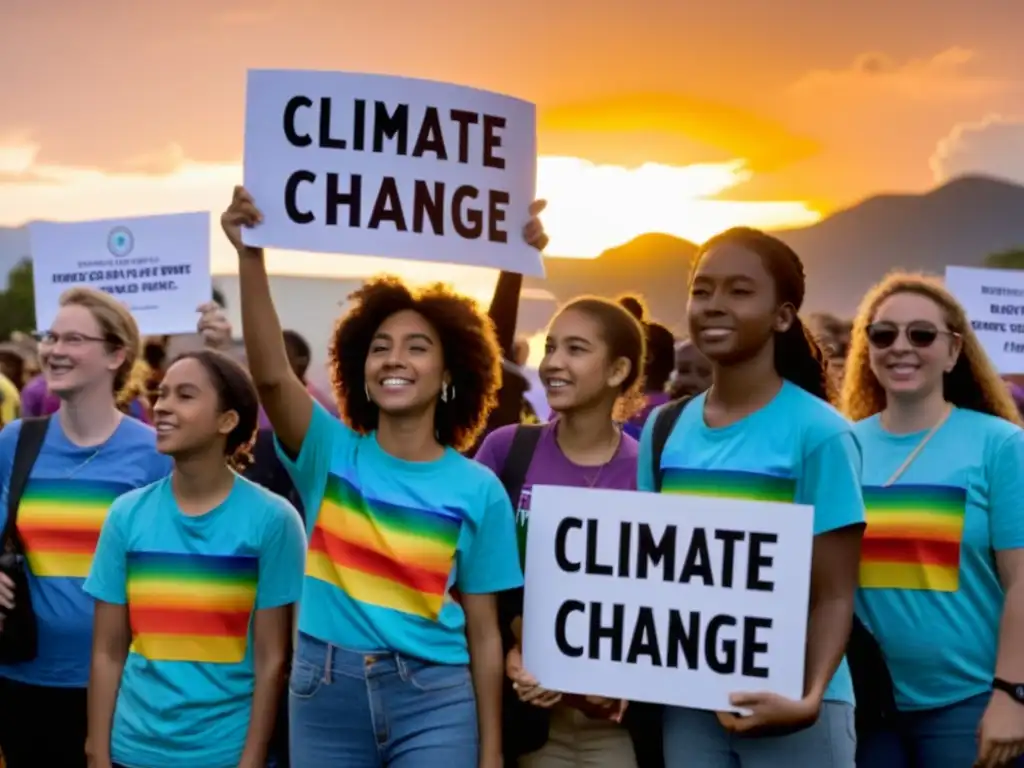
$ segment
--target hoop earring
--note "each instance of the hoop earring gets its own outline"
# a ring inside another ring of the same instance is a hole
[[[454,385],[443,385],[440,395],[441,402],[447,403],[450,401],[454,401],[456,394]]]
[[[368,384],[364,382],[364,390],[366,399],[368,402],[372,402],[372,399],[368,388]]]

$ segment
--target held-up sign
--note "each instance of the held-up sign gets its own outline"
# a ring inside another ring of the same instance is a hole
[[[264,215],[264,223],[243,233],[247,245],[333,253],[348,253],[491,267],[533,275],[543,275],[541,256],[520,237],[536,187],[536,121],[534,105],[517,99],[451,84],[376,75],[321,72],[254,70],[248,74],[244,163],[245,184]]]
[[[532,489],[530,524],[527,536],[523,630],[524,665],[546,689],[718,711],[735,711],[728,698],[734,692],[768,691],[794,699],[802,698],[814,511],[809,506],[606,490],[537,486]]]
[[[210,300],[212,289],[210,254],[210,214],[201,212],[64,223],[39,222],[29,225],[37,329],[48,329],[59,309],[59,298],[64,291],[75,286],[88,286],[110,294],[130,310],[144,336],[195,333],[197,318],[196,307]]]
[[[1000,374],[1024,374],[1024,271],[947,266],[945,279],[946,287],[962,304],[974,331]]]

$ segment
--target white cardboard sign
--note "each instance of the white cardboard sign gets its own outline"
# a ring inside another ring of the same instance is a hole
[[[523,631],[524,666],[546,689],[711,710],[735,711],[728,698],[735,692],[770,691],[796,700],[803,696],[805,648],[813,532],[813,509],[809,506],[689,496],[545,486],[533,487],[527,537]]]
[[[254,69],[248,73],[244,167],[244,183],[264,215],[264,223],[243,233],[247,245],[319,252],[356,254],[489,267],[533,275],[544,275],[540,254],[524,243],[521,235],[536,188],[536,118],[534,105],[522,100],[452,84],[379,75]]]

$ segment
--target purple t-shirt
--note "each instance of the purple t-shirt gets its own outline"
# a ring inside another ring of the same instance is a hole
[[[525,560],[525,541],[533,485],[546,485],[623,490],[637,490],[638,444],[636,440],[624,433],[616,453],[607,464],[599,466],[582,466],[569,461],[556,442],[557,420],[544,425],[525,479],[520,498],[515,506],[517,534],[521,560]],[[475,459],[489,468],[499,476],[509,453],[516,425],[509,425],[498,429],[488,435],[475,455]]]

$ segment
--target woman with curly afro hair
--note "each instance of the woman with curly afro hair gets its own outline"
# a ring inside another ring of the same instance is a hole
[[[1006,765],[1024,751],[1024,706],[1010,695],[1024,682],[1024,438],[1017,409],[975,335],[962,307],[939,283],[921,276],[897,273],[887,277],[866,295],[854,324],[841,402],[863,450],[863,492],[867,514],[856,606],[857,615],[891,680],[890,694],[876,701],[896,710],[860,723],[858,765],[874,768],[917,766]],[[870,705],[858,694],[858,708]],[[858,683],[865,676],[853,665]]]
[[[511,505],[499,480],[486,468],[461,454],[483,429],[501,383],[500,355],[492,324],[470,300],[439,284],[414,291],[395,278],[372,279],[352,296],[352,309],[337,324],[330,352],[331,376],[343,419],[339,421],[313,400],[289,367],[261,250],[243,245],[240,228],[257,226],[262,218],[251,196],[239,186],[221,224],[239,256],[242,325],[249,365],[285,464],[304,502],[310,541],[290,688],[290,762],[297,768],[343,765],[352,768],[415,768],[431,765],[459,768],[500,767],[503,660],[496,593],[522,586]],[[543,242],[543,228],[535,217],[523,231],[528,243]]]

